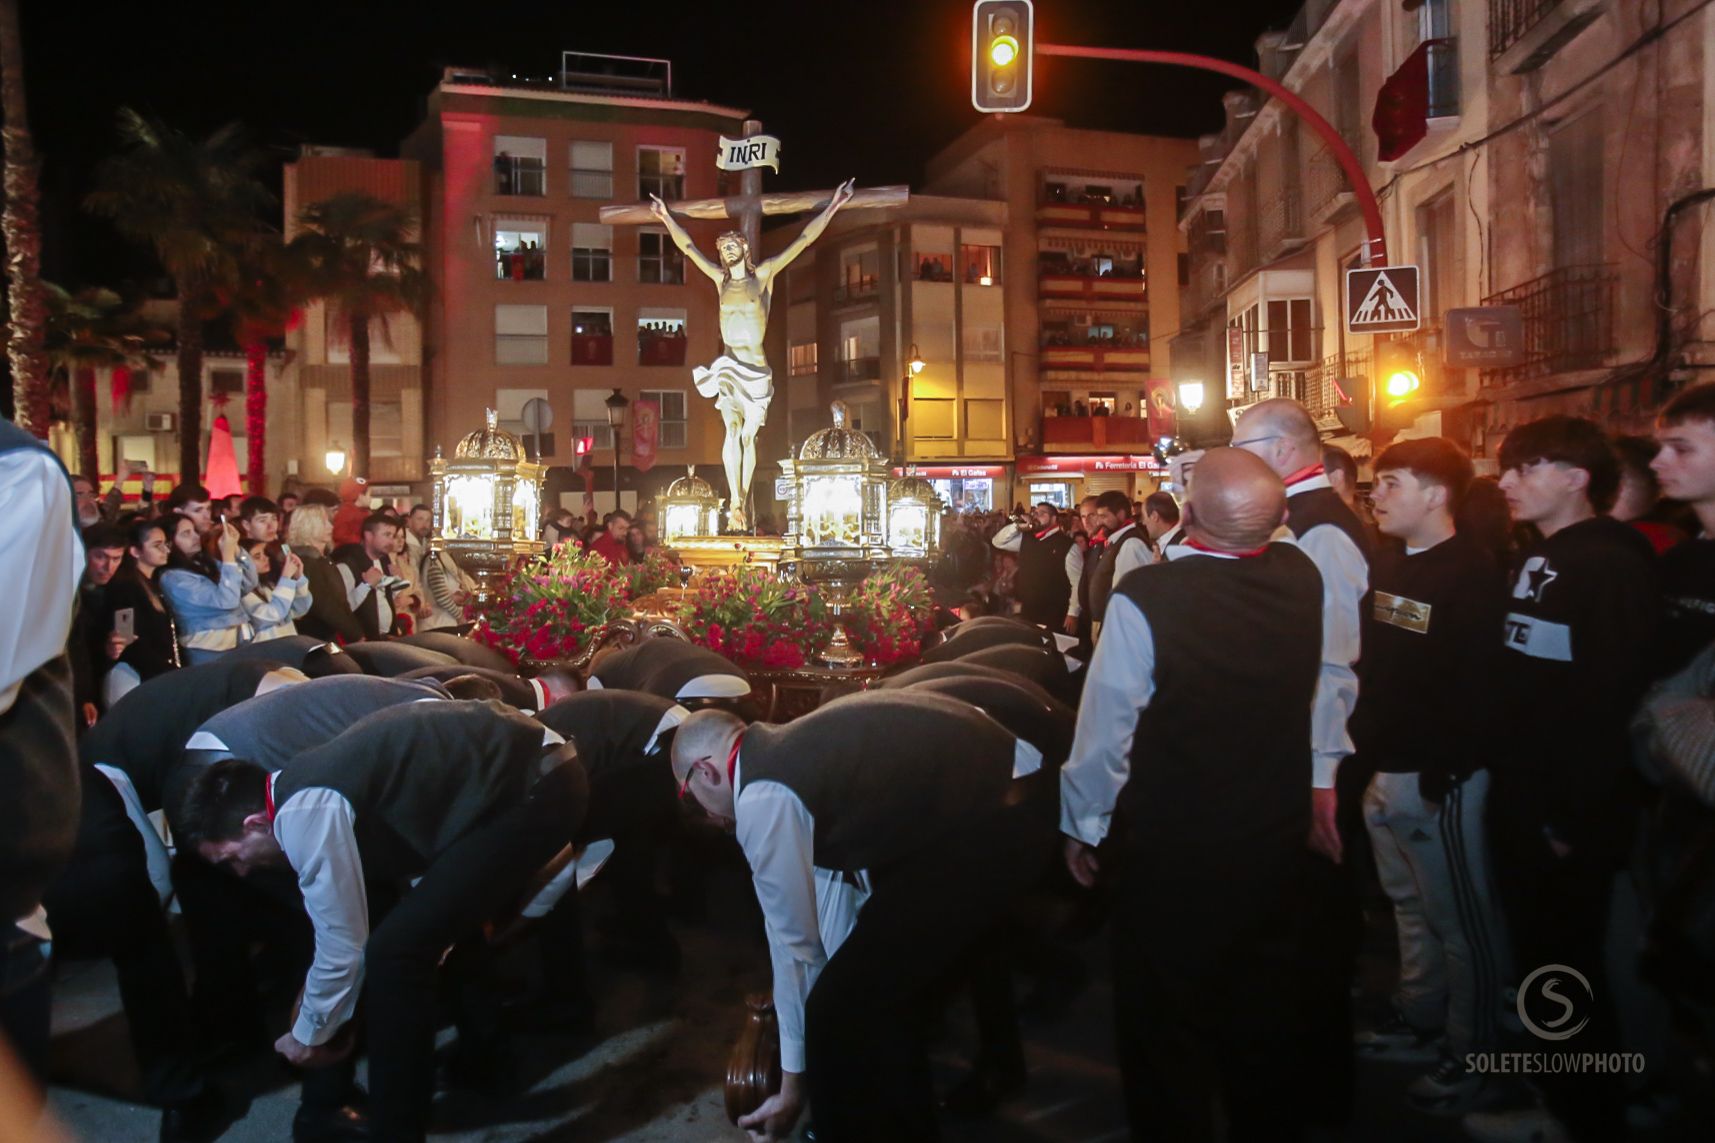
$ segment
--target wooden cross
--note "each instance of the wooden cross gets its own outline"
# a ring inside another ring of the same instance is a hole
[[[763,193],[761,187],[762,168],[751,168],[740,172],[740,193],[732,196],[666,203],[674,215],[699,220],[735,220],[757,259],[761,260],[760,226],[763,215],[778,215],[820,211],[832,200],[833,190],[774,193]],[[886,186],[857,190],[841,211],[904,205],[910,199],[908,186]],[[603,223],[623,225],[657,225],[648,203],[602,207],[598,215]],[[746,120],[742,137],[747,138],[763,133],[760,121]]]

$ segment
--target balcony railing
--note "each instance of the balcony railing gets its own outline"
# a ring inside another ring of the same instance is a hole
[[[1040,366],[1044,371],[1065,370],[1098,372],[1147,372],[1150,364],[1150,351],[1146,341],[1136,345],[1118,345],[1102,342],[1079,344],[1044,345],[1040,350]]]
[[[1146,302],[1146,282],[1142,275],[1129,275],[1115,274],[1100,275],[1081,273],[1051,267],[1043,270],[1039,280],[1039,297],[1074,299],[1105,303],[1120,302]]]
[[[1305,187],[1305,209],[1311,219],[1321,222],[1351,203],[1355,196],[1350,180],[1332,151],[1324,146],[1313,155],[1306,166]],[[1348,145],[1357,150],[1358,142],[1355,134],[1345,138]]]
[[[1370,353],[1351,351],[1326,357],[1317,365],[1306,371],[1306,392],[1305,403],[1309,412],[1324,427],[1332,427],[1337,424],[1336,410],[1344,404],[1341,393],[1344,384],[1346,399],[1356,397],[1353,388],[1369,384]]]
[[[541,160],[501,154],[495,157],[494,164],[496,182],[495,194],[502,195],[541,197],[546,193],[545,165]]]
[[[1271,199],[1261,210],[1258,229],[1260,251],[1264,259],[1271,260],[1290,248],[1302,244],[1306,239],[1301,198],[1297,185],[1289,185]]]
[[[666,333],[640,330],[638,337],[638,362],[640,366],[684,366],[686,357],[687,339],[682,330]]]
[[[880,358],[876,356],[847,359],[839,362],[839,379],[843,383],[874,381],[880,379]]]
[[[1044,416],[1041,423],[1041,438],[1044,448],[1050,451],[1065,451],[1076,449],[1127,451],[1152,444],[1146,417],[1113,415],[1109,416]]]
[[[1522,314],[1525,361],[1516,367],[1482,371],[1481,380],[1486,386],[1601,366],[1614,349],[1614,295],[1619,274],[1612,263],[1562,268],[1484,299],[1484,305],[1516,305]]]
[[[851,277],[835,289],[835,302],[859,301],[873,298],[877,295],[879,288],[879,280],[876,276]]]
[[[497,279],[518,281],[531,280],[541,280],[545,279],[546,251],[535,247],[496,252],[497,270]]]
[[[1499,57],[1510,47],[1522,39],[1546,16],[1561,4],[1563,0],[1489,0],[1488,7],[1489,53],[1491,59]]]
[[[1145,211],[1142,203],[1055,200],[1051,198],[1039,203],[1036,214],[1038,224],[1120,230],[1143,230],[1145,226]]]

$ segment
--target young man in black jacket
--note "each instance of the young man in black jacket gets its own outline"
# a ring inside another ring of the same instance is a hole
[[[1544,538],[1524,551],[1510,593],[1503,637],[1505,668],[1496,676],[1497,696],[1508,719],[1498,738],[1489,805],[1489,826],[1499,892],[1510,929],[1521,986],[1520,1015],[1533,1015],[1544,1050],[1578,1055],[1618,1049],[1617,1022],[1603,967],[1612,878],[1627,848],[1631,811],[1628,724],[1645,684],[1660,604],[1652,548],[1639,532],[1600,513],[1613,503],[1618,487],[1618,464],[1601,429],[1587,419],[1557,416],[1525,424],[1508,435],[1500,450],[1501,486],[1515,521],[1533,523]],[[1619,1075],[1551,1069],[1537,1078],[1547,1112],[1533,1112],[1546,1139],[1564,1131],[1580,1141],[1623,1138],[1623,1087]],[[1472,1113],[1466,1126],[1477,1139],[1518,1138],[1520,1113]],[[1557,996],[1574,998],[1579,1031],[1554,1040],[1566,1024]]]
[[[1350,727],[1357,755],[1373,776],[1363,800],[1364,815],[1381,883],[1393,901],[1401,960],[1392,1021],[1360,1038],[1360,1046],[1397,1059],[1421,1048],[1432,1061],[1443,1029],[1439,1066],[1407,1087],[1408,1099],[1424,1111],[1465,1111],[1483,1093],[1484,1076],[1466,1069],[1467,1052],[1494,1050],[1505,968],[1504,932],[1493,897],[1483,819],[1490,781],[1486,766],[1494,731],[1492,693],[1502,651],[1499,639],[1505,612],[1503,574],[1480,544],[1455,532],[1454,514],[1474,475],[1471,461],[1442,437],[1398,442],[1375,461],[1374,514],[1385,543],[1372,563],[1373,604],[1364,626],[1359,696]]]
[[[1683,503],[1696,514],[1700,527],[1697,535],[1674,546],[1661,557],[1662,585],[1668,602],[1662,656],[1656,673],[1665,675],[1682,669],[1715,639],[1715,383],[1703,383],[1680,392],[1662,409],[1655,432],[1660,449],[1650,465],[1661,483],[1663,495]]]

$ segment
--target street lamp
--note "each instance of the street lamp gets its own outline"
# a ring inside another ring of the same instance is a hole
[[[1179,405],[1186,413],[1194,415],[1201,409],[1205,400],[1205,384],[1200,381],[1185,381],[1178,386]]]
[[[346,461],[346,452],[335,442],[331,442],[327,450],[324,459],[326,468],[330,475],[338,475],[343,471]]]
[[[606,411],[613,438],[614,458],[615,511],[620,511],[620,431],[629,402],[617,386],[605,400]]]
[[[905,373],[902,378],[897,421],[898,429],[897,433],[899,446],[898,455],[901,463],[903,463],[906,451],[905,426],[908,419],[912,379],[924,370],[926,363],[921,357],[917,346],[914,342],[910,347]]]

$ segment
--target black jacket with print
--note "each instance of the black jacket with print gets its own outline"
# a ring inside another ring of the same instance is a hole
[[[1507,652],[1496,682],[1502,703],[1504,751],[1495,766],[1496,793],[1509,822],[1542,830],[1576,850],[1614,853],[1624,842],[1631,816],[1627,808],[1628,723],[1647,682],[1660,608],[1654,553],[1646,539],[1632,527],[1607,517],[1594,517],[1564,528],[1523,552],[1508,600],[1503,644]]]

